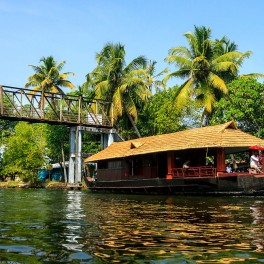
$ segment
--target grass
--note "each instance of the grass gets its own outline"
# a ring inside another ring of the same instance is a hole
[[[65,182],[54,181],[53,179],[53,181],[49,181],[33,183],[34,184],[28,183],[15,181],[11,181],[5,182],[0,181],[0,188],[37,188],[56,189],[67,189],[67,186]],[[84,188],[86,187],[84,183],[82,184],[82,188]]]
[[[15,181],[10,181],[6,182],[0,182],[0,188],[20,188],[28,186],[29,184],[27,183]]]
[[[44,187],[48,189],[62,189],[66,188],[66,184],[64,182],[54,181],[48,181],[44,183]]]
[[[0,188],[38,188],[57,189],[62,189],[66,188],[66,184],[62,182],[54,181],[41,182],[33,183],[27,183],[23,182],[13,181],[1,182],[0,180]]]

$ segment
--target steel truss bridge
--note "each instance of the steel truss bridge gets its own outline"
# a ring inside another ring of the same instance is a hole
[[[113,109],[112,104],[103,100],[93,99],[80,96],[60,94],[33,90],[8,86],[0,86],[0,119],[15,121],[25,121],[31,123],[46,123],[54,125],[65,125],[70,127],[70,156],[69,163],[68,186],[73,187],[77,187],[81,186],[82,162],[81,152],[82,142],[82,132],[85,131],[92,133],[100,133],[102,146],[104,148],[111,144],[115,139],[116,132],[113,128]]]
[[[95,99],[91,99],[80,96],[69,95],[53,93],[49,92],[37,91],[21,88],[6,86],[0,86],[0,113],[1,119],[15,120],[20,121],[27,121],[32,123],[37,122],[41,122],[53,124],[63,124],[69,126],[76,126],[80,125],[85,126],[96,127],[113,128],[113,117],[111,103],[101,100]]]

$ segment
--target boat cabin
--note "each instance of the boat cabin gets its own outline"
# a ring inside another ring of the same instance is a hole
[[[246,133],[238,129],[233,121],[224,124],[193,129],[167,134],[142,138],[121,142],[115,142],[107,148],[96,154],[86,159],[85,162],[97,162],[97,171],[96,180],[99,182],[129,182],[142,180],[159,179],[166,179],[166,181],[177,179],[215,178],[226,177],[233,177],[236,175],[245,176],[250,174],[249,168],[250,146],[255,145],[264,145],[264,140]],[[226,172],[226,161],[229,159],[232,164],[233,168],[232,172]],[[184,168],[183,164],[188,160],[189,162],[188,166]],[[237,159],[239,153],[240,160]]]

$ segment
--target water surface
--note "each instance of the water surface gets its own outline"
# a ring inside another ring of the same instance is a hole
[[[126,263],[246,263],[264,263],[264,197],[189,197],[179,196],[141,195],[97,194],[82,191],[0,189],[0,263]]]

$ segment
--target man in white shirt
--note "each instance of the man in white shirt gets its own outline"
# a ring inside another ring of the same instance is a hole
[[[258,172],[262,172],[260,163],[259,162],[259,157],[258,152],[256,149],[253,153],[253,155],[251,155],[250,160],[250,168],[252,168],[256,170]]]

